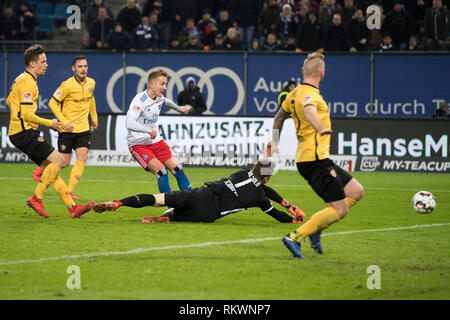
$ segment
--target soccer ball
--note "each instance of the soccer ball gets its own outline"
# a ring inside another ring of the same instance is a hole
[[[435,209],[436,205],[436,200],[433,194],[427,191],[419,191],[414,195],[412,199],[412,203],[413,209],[422,214],[426,214],[430,213]]]

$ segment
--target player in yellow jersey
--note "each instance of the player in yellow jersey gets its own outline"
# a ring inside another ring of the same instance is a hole
[[[338,166],[329,158],[330,136],[332,132],[330,116],[328,107],[320,93],[319,86],[325,76],[325,68],[324,55],[316,52],[308,55],[304,62],[302,70],[303,76],[303,82],[288,94],[280,109],[274,119],[272,140],[268,145],[266,151],[268,157],[276,152],[280,135],[285,119],[292,115],[297,132],[298,144],[296,155],[296,162],[298,171],[308,182],[313,189],[325,202],[326,208],[316,213],[301,227],[294,231],[287,234],[282,240],[283,244],[291,251],[296,258],[304,258],[301,253],[301,241],[307,237],[311,239],[311,245],[317,253],[323,253],[320,240],[321,231],[346,216],[350,208],[362,198],[364,190],[361,184],[346,171]]]
[[[87,77],[88,65],[86,58],[83,56],[77,56],[73,59],[72,70],[75,75],[61,83],[54,93],[52,98],[49,103],[50,108],[61,123],[63,127],[58,139],[58,149],[65,159],[64,167],[69,165],[73,149],[76,154],[76,163],[72,169],[67,190],[70,196],[74,199],[79,199],[72,194],[74,189],[81,177],[87,160],[90,143],[91,132],[98,128],[98,119],[94,95],[95,87],[95,81],[91,78]],[[33,175],[34,180],[38,181],[42,172],[41,168],[37,167]],[[89,127],[89,114],[93,124]]]
[[[75,204],[74,202],[66,192],[66,186],[58,174],[64,165],[64,157],[50,145],[44,139],[37,130],[38,125],[43,125],[49,127],[54,130],[60,132],[61,121],[45,119],[36,115],[39,92],[37,84],[37,77],[45,75],[48,65],[44,48],[40,45],[33,45],[24,51],[24,59],[26,67],[26,71],[18,76],[13,83],[8,97],[6,103],[10,108],[10,121],[8,135],[10,140],[13,145],[26,154],[33,161],[38,165],[44,168],[41,180],[36,189],[34,194],[27,200],[27,205],[33,209],[41,216],[48,218],[49,214],[45,210],[42,199],[50,184],[58,194],[67,207],[72,218],[77,218],[91,209],[94,204],[94,201],[88,205]]]

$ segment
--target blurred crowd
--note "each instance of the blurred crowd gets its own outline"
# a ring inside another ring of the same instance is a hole
[[[442,0],[181,0],[123,0],[123,6],[114,11],[107,0],[90,0],[83,8],[83,22],[86,30],[81,43],[82,49],[110,50],[114,51],[199,50],[293,51],[298,52],[321,51],[345,51],[350,52],[412,50],[450,50],[449,19],[448,0]],[[32,35],[32,29],[40,23],[34,15],[32,5],[26,1],[15,1],[10,5],[4,5],[0,17],[0,40],[16,40],[29,39]],[[379,13],[380,28],[368,29],[367,20],[378,21],[371,16],[372,12]],[[378,10],[370,10],[367,14],[367,7],[376,5]],[[78,2],[67,0],[68,3]]]

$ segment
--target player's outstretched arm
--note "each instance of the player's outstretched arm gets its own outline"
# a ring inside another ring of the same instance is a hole
[[[139,123],[138,120],[141,114],[142,108],[142,106],[138,105],[135,100],[133,100],[127,113],[126,118],[126,128],[133,131],[138,132],[148,133],[151,134],[153,129],[149,126],[145,126]]]
[[[162,104],[166,107],[176,111],[180,113],[186,113],[186,107],[184,106],[181,107],[179,106],[175,103],[169,99],[168,98],[164,98],[164,104]]]
[[[267,157],[269,157],[276,153],[278,146],[284,122],[288,117],[289,119],[290,114],[286,112],[281,108],[280,108],[274,118],[272,134],[272,141],[270,141],[267,145],[265,150],[264,153]]]
[[[73,126],[71,122],[66,118],[63,115],[61,111],[61,103],[57,101],[54,97],[52,97],[49,102],[49,106],[53,113],[61,123],[64,128],[69,132],[73,131]]]
[[[298,223],[304,222],[304,219],[306,215],[301,209],[294,205],[292,205],[285,199],[283,199],[281,203],[282,206],[289,212],[293,215],[294,215],[294,220]]]
[[[278,221],[284,223],[294,223],[292,216],[289,215],[277,209],[272,206],[273,207],[269,210],[264,212],[272,217]]]
[[[93,131],[97,130],[98,126],[98,115],[96,109],[96,104],[95,99],[96,98],[92,97],[90,105],[90,114],[92,122],[90,129],[90,131]]]
[[[26,108],[22,107],[21,111],[21,115],[24,120],[28,122],[34,123],[39,125],[43,125],[48,127],[56,131],[61,132],[60,124],[61,125],[63,124],[62,123],[56,120],[54,120],[42,118],[36,115],[33,111],[28,108]]]
[[[262,187],[266,195],[269,199],[274,201],[280,204],[282,204],[281,203],[283,199],[281,195],[280,195],[273,189],[264,184]]]
[[[293,215],[294,215],[294,219],[298,219],[298,222],[303,222],[304,220],[305,214],[301,209],[294,205],[292,205],[285,199],[274,190],[266,185],[262,186],[268,198],[278,203],[284,207],[287,211]]]

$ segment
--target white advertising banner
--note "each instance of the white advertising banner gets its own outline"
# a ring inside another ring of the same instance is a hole
[[[159,133],[177,155],[183,165],[195,166],[243,167],[253,164],[262,153],[267,143],[271,140],[273,119],[264,117],[241,118],[231,117],[197,117],[175,116],[161,116],[158,121],[159,127]],[[127,133],[125,115],[118,115],[116,121],[114,139],[115,150],[91,150],[89,154],[88,165],[101,166],[139,166],[129,152],[125,137]],[[285,122],[281,135],[278,158],[278,170],[296,170],[295,157],[297,142],[293,120],[288,118]],[[357,156],[331,156],[340,166],[349,171],[353,171]]]

